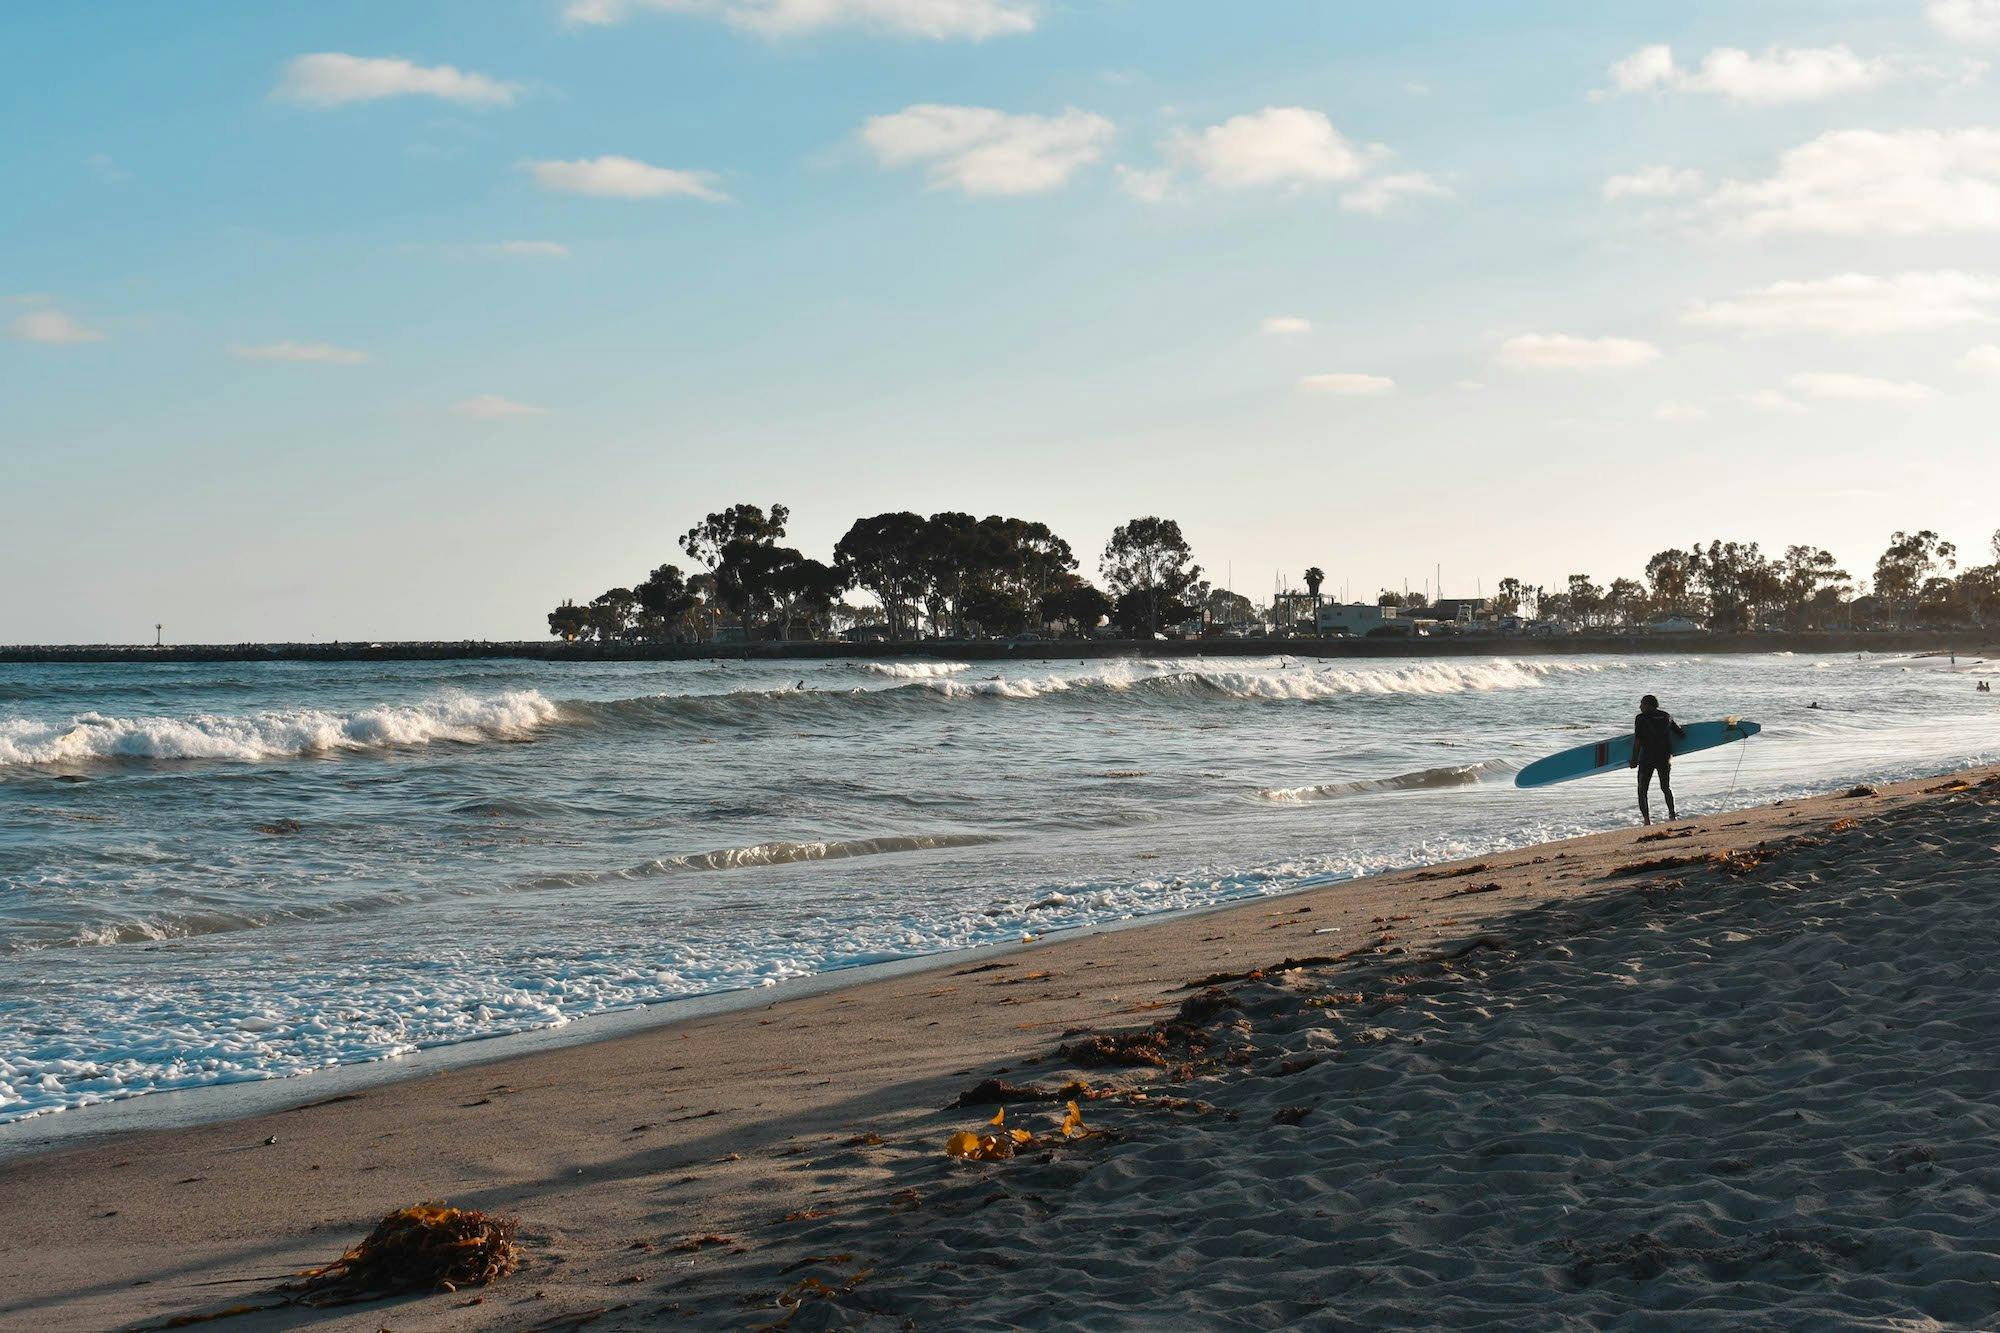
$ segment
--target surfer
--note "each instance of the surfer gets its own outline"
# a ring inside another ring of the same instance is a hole
[[[1670,715],[1660,708],[1656,696],[1649,694],[1642,698],[1640,711],[1635,718],[1633,755],[1628,766],[1638,771],[1638,802],[1643,822],[1650,826],[1649,790],[1654,774],[1658,775],[1660,791],[1666,802],[1668,820],[1677,819],[1670,779],[1673,740],[1685,738],[1686,732]]]

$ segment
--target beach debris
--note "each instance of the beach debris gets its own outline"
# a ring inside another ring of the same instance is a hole
[[[1963,778],[1954,778],[1941,784],[1925,789],[1925,794],[1943,794],[1967,790],[1971,789],[1973,784]]]
[[[696,1252],[706,1248],[734,1243],[730,1237],[715,1233],[705,1233],[689,1237],[673,1245],[671,1249],[678,1252]]]
[[[1059,1088],[1049,1088],[1034,1084],[1013,1084],[997,1078],[987,1078],[961,1094],[945,1109],[956,1109],[1013,1104],[1054,1102],[1068,1100],[1092,1100],[1115,1094],[1113,1089],[1094,1089],[1082,1081],[1072,1081]]]
[[[1340,957],[1332,955],[1317,955],[1298,958],[1287,957],[1277,964],[1267,965],[1241,972],[1227,973],[1216,973],[1184,983],[1183,989],[1213,988],[1226,983],[1250,980],[1261,980],[1272,974],[1286,972],[1307,967],[1328,965],[1340,961]]]
[[[1419,871],[1412,878],[1418,881],[1430,881],[1465,877],[1486,872],[1490,867],[1484,862],[1454,868]]]
[[[1699,831],[1691,826],[1666,829],[1643,835],[1634,840],[1638,843],[1649,843],[1693,837]]]
[[[1091,1034],[1059,1047],[1060,1058],[1086,1068],[1121,1067],[1143,1067],[1164,1068],[1207,1052],[1211,1043],[1205,1031],[1180,1023],[1161,1023],[1145,1028],[1112,1033]]]
[[[1018,1129],[1009,1130],[1004,1126],[1005,1110],[1003,1105],[988,1123],[988,1131],[960,1131],[952,1134],[945,1144],[946,1156],[961,1160],[986,1161],[1000,1160],[1013,1156],[1017,1147],[1031,1143],[1034,1137],[1030,1132]]]
[[[1498,881],[1485,884],[1458,889],[1442,895],[1435,901],[1440,901],[1462,897],[1498,892],[1502,891],[1503,887]]]
[[[1877,789],[1867,784],[1859,784],[1847,791],[1844,796],[1849,799],[1872,797],[1879,795]]]
[[[1857,821],[1849,816],[1838,819],[1828,826],[1827,833],[1839,833],[1844,832],[1857,826]]]
[[[1109,1132],[1085,1126],[1079,1100],[1072,1099],[1067,1102],[1064,1118],[1056,1130],[1039,1136],[1023,1129],[1005,1127],[1005,1106],[998,1109],[983,1131],[957,1131],[947,1140],[945,1151],[948,1157],[964,1161],[995,1161],[1007,1159],[1029,1149],[1062,1146],[1087,1140],[1111,1137]]]
[[[364,1240],[331,1263],[304,1272],[281,1289],[297,1293],[301,1304],[330,1305],[413,1291],[454,1291],[463,1286],[483,1286],[518,1270],[523,1252],[516,1239],[519,1220],[431,1201],[387,1213]]]
[[[1286,1125],[1298,1125],[1309,1115],[1314,1108],[1310,1105],[1286,1106],[1278,1110],[1273,1116],[1274,1123]]]

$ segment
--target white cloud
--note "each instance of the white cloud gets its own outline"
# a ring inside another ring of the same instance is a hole
[[[1396,387],[1394,379],[1375,375],[1355,373],[1326,373],[1306,376],[1299,379],[1299,387],[1307,392],[1346,396],[1379,396],[1392,393]]]
[[[1100,159],[1114,132],[1111,122],[1100,116],[1072,108],[1053,116],[1008,113],[981,107],[917,104],[898,112],[869,118],[860,131],[860,138],[886,169],[923,164],[933,188],[954,188],[972,196],[1021,195],[1046,191],[1064,184],[1077,170]]]
[[[1348,211],[1380,215],[1401,199],[1408,197],[1449,197],[1452,191],[1422,172],[1412,172],[1372,178],[1342,195],[1341,207]]]
[[[547,408],[514,401],[499,395],[487,394],[467,399],[454,404],[451,409],[455,414],[479,420],[504,420],[546,414]]]
[[[1932,25],[1947,36],[1958,41],[1977,44],[2000,44],[2000,0],[1930,0],[1925,10]]]
[[[1609,67],[1612,90],[1628,94],[1662,89],[1721,96],[1741,104],[1766,105],[1818,101],[1879,86],[1897,76],[1899,68],[1893,60],[1862,58],[1844,45],[1821,48],[1770,48],[1760,56],[1739,48],[1721,47],[1709,51],[1697,69],[1682,69],[1666,44],[1643,48]]]
[[[559,242],[535,240],[513,240],[492,243],[479,247],[482,253],[499,256],[514,257],[561,259],[570,257],[569,246]]]
[[[50,345],[74,345],[105,340],[105,335],[59,309],[45,308],[27,311],[12,321],[9,327],[10,336],[18,340]]]
[[[1862,402],[1917,402],[1937,397],[1937,390],[1921,383],[1889,380],[1845,373],[1809,372],[1791,375],[1786,384],[1796,392],[1820,399]]]
[[[249,345],[235,345],[230,348],[231,354],[239,359],[253,361],[354,365],[366,362],[369,358],[364,352],[323,343],[304,343],[289,341],[282,341],[267,344]]]
[[[1960,370],[1975,374],[2000,378],[2000,345],[1987,344],[1973,348],[1959,358],[1956,364]]]
[[[1510,338],[1500,345],[1496,358],[1499,364],[1510,369],[1540,370],[1544,369],[1571,370],[1628,369],[1655,361],[1662,355],[1657,347],[1646,341],[1612,337],[1584,338],[1558,334],[1527,334]]]
[[[1665,423],[1692,423],[1706,420],[1709,415],[1708,411],[1700,406],[1674,402],[1665,402],[1654,409],[1653,416],[1655,420]]]
[[[1313,327],[1311,321],[1303,317],[1293,316],[1271,316],[1261,320],[1260,331],[1267,335],[1296,335],[1310,333]]]
[[[1156,204],[1164,202],[1173,192],[1173,173],[1163,168],[1143,169],[1117,163],[1113,168],[1118,184],[1128,194],[1146,203]]]
[[[429,96],[465,106],[509,105],[519,93],[520,87],[479,74],[464,72],[448,65],[421,66],[404,59],[361,57],[332,51],[299,56],[288,64],[273,96],[305,105],[326,108],[402,96]]]
[[[709,202],[725,202],[729,197],[716,188],[714,173],[663,168],[623,156],[607,155],[592,159],[535,161],[524,164],[544,190],[605,198],[642,199],[676,196],[694,198]]]
[[[1752,236],[1786,232],[1808,232],[1850,236],[1870,234],[1913,235],[1930,233],[2000,230],[2000,129],[1976,128],[1959,130],[1831,131],[1782,154],[1773,176],[1759,182],[1726,182],[1710,197],[1709,206],[1728,228]]]
[[[1905,273],[1891,277],[1849,273],[1811,281],[1781,281],[1720,301],[1694,304],[1684,316],[1688,323],[1760,333],[1819,332],[1847,335],[1868,335],[1978,323],[1994,318],[1993,307],[2000,302],[2000,277],[1947,270]]]
[[[1783,415],[1804,415],[1809,409],[1788,395],[1777,390],[1765,389],[1743,395],[1743,399],[1748,405],[1761,411]]]
[[[1362,176],[1380,152],[1355,146],[1319,111],[1298,107],[1270,107],[1258,112],[1241,115],[1197,132],[1179,131],[1168,141],[1169,154],[1200,172],[1212,184],[1230,188],[1354,181]]]
[[[1671,198],[1698,192],[1703,188],[1704,179],[1700,171],[1659,165],[1645,168],[1632,173],[1612,176],[1606,180],[1602,188],[1603,197],[1608,200],[1627,198]]]
[[[564,12],[570,22],[594,25],[616,24],[642,9],[718,17],[731,25],[773,37],[803,34],[836,27],[858,27],[933,40],[956,39],[974,40],[1032,31],[1037,24],[1038,6],[1025,0],[571,0]]]

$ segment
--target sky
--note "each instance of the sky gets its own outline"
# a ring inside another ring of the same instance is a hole
[[[2000,0],[1564,0],[1258,0],[319,0],[311,5],[100,3],[0,7],[0,642],[237,641],[544,636],[550,606],[639,580],[704,513],[741,501],[790,505],[792,543],[822,559],[855,516],[889,510],[997,512],[1049,522],[1092,573],[1112,527],[1143,513],[1177,518],[1213,579],[1260,598],[1314,564],[1356,595],[1443,578],[1444,593],[1638,573],[1652,551],[1708,538],[1825,545],[1861,574],[1896,529],[1934,528],[1977,555],[2000,524],[2000,70]]]

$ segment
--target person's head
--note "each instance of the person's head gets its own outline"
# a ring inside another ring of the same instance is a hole
[[[1641,710],[1645,712],[1657,711],[1659,705],[1657,697],[1651,694],[1646,694],[1641,701]]]

